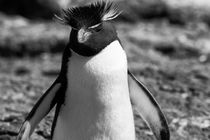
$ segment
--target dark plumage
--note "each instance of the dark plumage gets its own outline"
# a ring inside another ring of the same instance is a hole
[[[55,17],[63,23],[69,25],[73,28],[76,29],[80,29],[81,27],[85,27],[87,28],[101,23],[104,21],[106,21],[111,20],[115,18],[121,13],[112,2],[98,1],[100,2],[96,2],[89,5],[79,7],[75,7],[67,9],[68,10],[63,10],[62,16],[60,17]]]

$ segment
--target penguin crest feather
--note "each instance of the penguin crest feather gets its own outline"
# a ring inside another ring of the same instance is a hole
[[[62,17],[55,16],[61,23],[69,25],[73,28],[76,29],[80,29],[81,27],[92,28],[96,27],[102,23],[102,22],[111,20],[115,18],[122,13],[117,9],[117,7],[111,2],[100,1],[84,6],[70,8],[66,10],[63,10],[62,15]]]

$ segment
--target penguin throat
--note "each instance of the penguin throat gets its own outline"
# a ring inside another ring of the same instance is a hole
[[[98,48],[91,46],[90,46],[83,44],[78,43],[77,45],[71,45],[71,47],[70,48],[75,52],[80,55],[88,57],[93,56],[97,54],[102,50],[106,47],[105,46],[103,47]]]

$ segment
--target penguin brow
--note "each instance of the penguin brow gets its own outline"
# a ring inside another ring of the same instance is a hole
[[[93,29],[98,27],[102,24],[100,23],[97,24],[89,27],[87,28],[89,29]]]
[[[85,6],[83,6],[70,8],[62,11],[62,16],[60,17],[56,16],[55,18],[59,21],[64,24],[70,25],[73,28],[78,29],[85,26],[86,27],[91,27],[96,26],[104,21],[112,20],[122,13],[118,11],[118,8],[112,3],[114,2],[99,1]]]

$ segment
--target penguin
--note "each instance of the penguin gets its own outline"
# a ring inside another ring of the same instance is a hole
[[[51,139],[54,140],[135,140],[135,127],[132,107],[135,107],[138,112],[145,121],[153,133],[157,140],[170,140],[170,135],[168,125],[165,117],[159,105],[151,93],[144,84],[139,81],[131,72],[128,68],[126,54],[119,39],[115,28],[111,21],[117,17],[121,13],[116,7],[113,2],[101,1],[86,5],[63,10],[63,16],[56,18],[61,22],[72,27],[70,34],[69,40],[63,53],[61,70],[58,76],[52,85],[40,98],[26,118],[17,136],[17,140],[28,140],[39,122],[46,116],[53,107],[56,106],[51,132]]]

